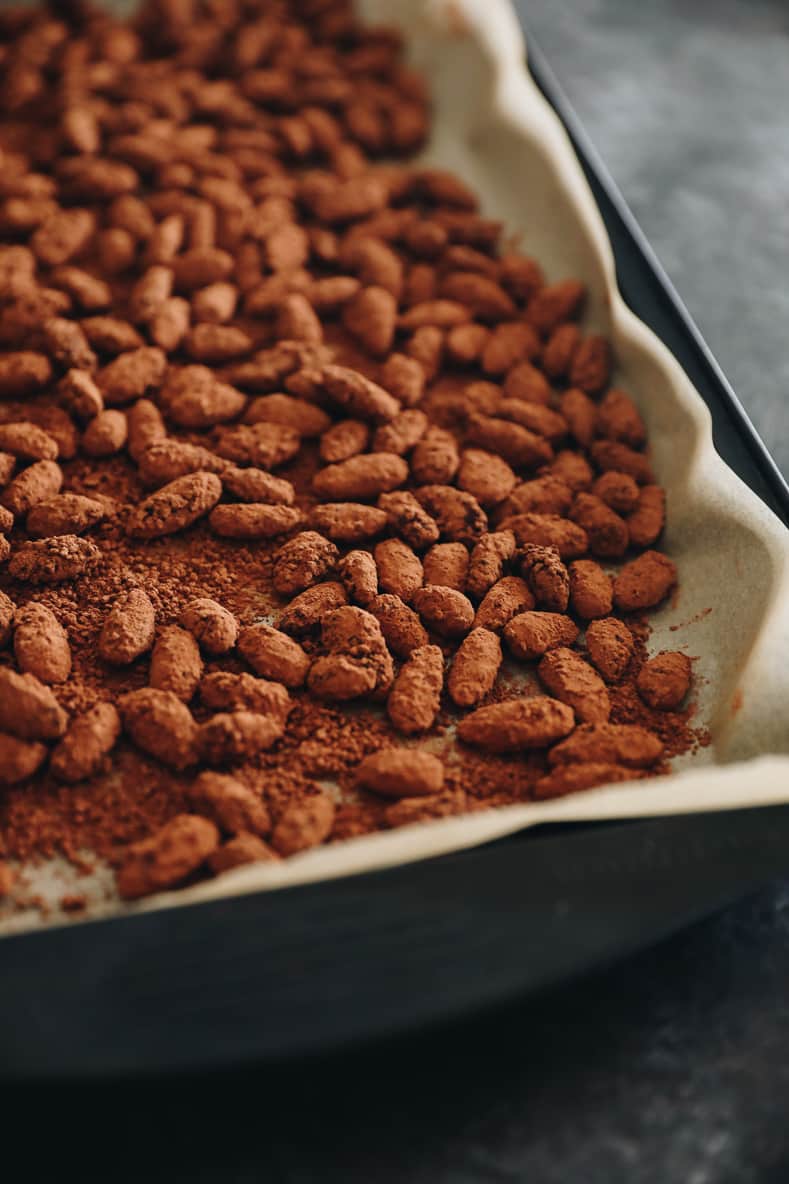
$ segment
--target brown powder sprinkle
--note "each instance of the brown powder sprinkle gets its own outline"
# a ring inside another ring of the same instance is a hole
[[[119,895],[129,899],[361,834],[666,772],[668,759],[708,742],[686,698],[692,666],[681,652],[650,659],[646,615],[676,588],[676,565],[658,550],[666,501],[650,467],[642,418],[628,393],[610,386],[615,361],[609,344],[580,325],[586,289],[575,277],[548,283],[534,259],[502,248],[503,226],[480,215],[476,195],[455,175],[408,162],[430,133],[429,97],[393,29],[361,27],[349,1],[187,5],[145,0],[128,24],[86,4],[0,12],[0,909],[13,909],[19,866],[62,854],[82,872],[103,861],[116,869]],[[89,897],[68,891],[59,907],[79,916]]]

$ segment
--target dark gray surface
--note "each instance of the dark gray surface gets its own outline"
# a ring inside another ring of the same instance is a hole
[[[518,11],[534,34],[570,100],[710,346],[784,473],[789,472],[789,278],[789,5],[778,0],[517,0]]]
[[[17,1092],[0,1100],[7,1133],[34,1121],[42,1133],[21,1159],[26,1179],[69,1178],[69,1167],[85,1180],[305,1184],[327,1181],[423,1184],[474,1184],[519,1181],[541,1184],[784,1184],[789,1178],[789,1132],[785,1118],[789,1085],[789,889],[783,884],[606,973],[475,1023],[322,1062],[201,1081],[107,1088]],[[630,0],[529,0],[525,8],[549,60],[729,376],[784,468],[789,468],[789,424],[782,405],[789,366],[786,269],[789,90],[789,16],[783,4],[762,2],[641,5]]]

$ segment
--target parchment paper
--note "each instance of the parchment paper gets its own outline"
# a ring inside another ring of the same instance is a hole
[[[510,807],[403,828],[314,850],[278,864],[250,865],[190,889],[123,906],[113,899],[112,874],[105,869],[86,879],[60,860],[24,874],[31,888],[54,903],[46,922],[33,910],[0,917],[0,934],[66,919],[55,904],[65,890],[87,894],[90,917],[178,905],[368,871],[473,846],[538,823],[605,819],[749,807],[789,801],[789,532],[713,451],[708,409],[665,346],[626,308],[616,288],[613,258],[603,224],[563,128],[528,77],[519,25],[507,0],[364,0],[358,5],[365,19],[399,24],[408,36],[412,61],[430,80],[435,102],[434,131],[425,161],[454,169],[477,189],[486,215],[501,218],[526,251],[540,259],[550,280],[579,275],[591,293],[584,326],[611,336],[617,359],[615,381],[634,396],[647,423],[654,465],[668,496],[668,528],[662,547],[680,565],[680,595],[652,617],[652,649],[682,649],[695,659],[696,722],[710,728],[712,745],[676,761],[673,776],[600,789],[551,802]]]

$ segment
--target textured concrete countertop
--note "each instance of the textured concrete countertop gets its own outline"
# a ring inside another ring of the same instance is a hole
[[[781,884],[616,968],[477,1022],[318,1063],[183,1082],[0,1094],[7,1131],[14,1131],[16,1115],[34,1116],[46,1136],[24,1154],[24,1175],[38,1181],[73,1164],[82,1179],[230,1184],[309,1184],[326,1181],[413,1184],[782,1184],[789,1180],[789,995],[789,889]],[[785,472],[789,467],[789,419],[784,408],[789,377],[787,251],[789,222],[789,13],[782,0],[652,0],[526,0],[519,5],[565,89],[717,356]]]

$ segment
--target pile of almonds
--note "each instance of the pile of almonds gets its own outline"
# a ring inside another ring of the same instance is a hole
[[[676,565],[655,546],[664,528],[665,498],[649,463],[643,419],[628,393],[612,385],[610,344],[580,327],[586,290],[576,278],[548,282],[535,259],[502,247],[502,225],[481,215],[475,194],[454,174],[397,160],[422,146],[430,126],[425,85],[403,62],[396,33],[359,27],[346,0],[149,0],[127,25],[76,0],[46,9],[0,11],[0,646],[0,850],[14,855],[31,794],[63,810],[63,794],[84,789],[79,810],[114,776],[143,799],[150,761],[167,771],[164,806],[130,846],[118,814],[118,891],[129,899],[255,860],[284,857],[337,837],[472,808],[461,763],[469,750],[497,769],[528,769],[528,796],[543,798],[662,770],[668,734],[681,731],[691,663],[679,651],[645,658],[643,614],[672,594]],[[316,782],[282,788],[301,751],[321,739],[338,752],[346,805]],[[500,676],[505,655],[537,681],[515,687]],[[438,739],[454,718],[460,743],[439,755]],[[350,713],[327,739],[325,706]],[[384,722],[353,731],[359,709]],[[0,865],[0,893],[11,888],[11,864]],[[639,701],[651,726],[634,721]]]

